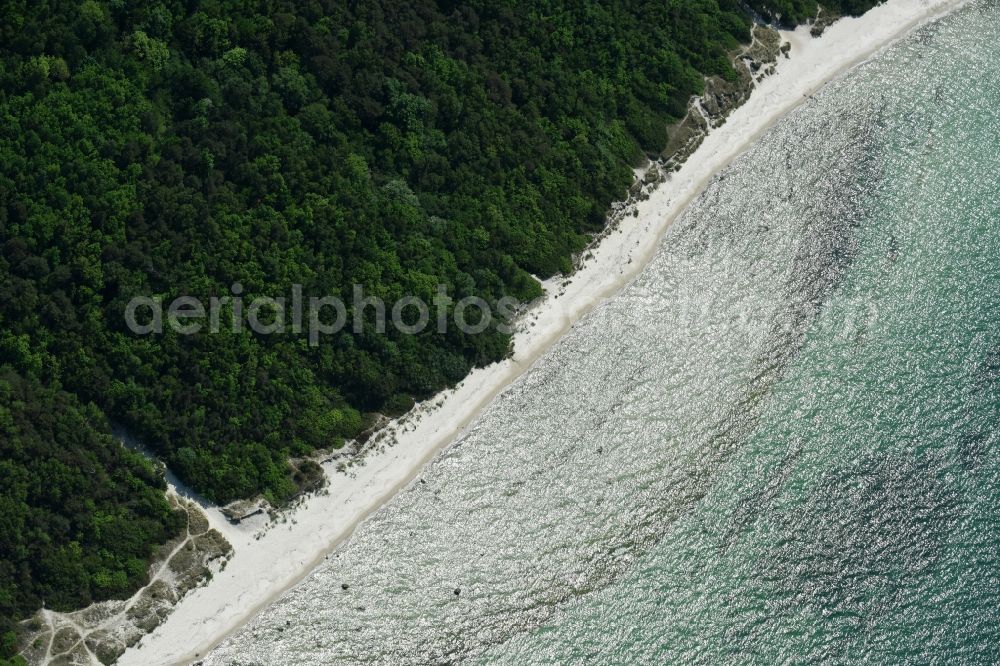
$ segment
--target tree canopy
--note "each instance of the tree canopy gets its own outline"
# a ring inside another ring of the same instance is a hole
[[[142,456],[126,449],[108,433],[106,419],[94,404],[82,405],[71,394],[40,385],[0,366],[0,645],[7,654],[13,648],[10,620],[27,616],[42,606],[59,611],[70,611],[104,599],[126,597],[145,582],[150,559],[157,545],[176,535],[186,524],[186,514],[170,510],[165,496],[162,475]]]

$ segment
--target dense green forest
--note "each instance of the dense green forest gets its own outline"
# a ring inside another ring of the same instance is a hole
[[[26,381],[7,368],[0,370],[0,622],[29,615],[42,606],[67,612],[105,599],[124,597],[146,582],[148,560],[156,546],[179,533],[187,523],[186,514],[169,510],[162,477],[143,456],[126,450],[107,431],[107,420],[94,405],[81,406],[70,394]],[[1,626],[0,649],[9,654],[15,641],[9,626]]]
[[[397,412],[508,353],[509,337],[497,331],[379,335],[370,320],[360,335],[344,332],[312,348],[302,336],[240,334],[136,336],[125,327],[124,306],[134,295],[221,297],[238,280],[247,297],[285,295],[298,282],[307,294],[350,297],[353,283],[388,301],[410,294],[431,300],[436,284],[447,284],[451,295],[529,300],[540,294],[536,279],[571,269],[571,258],[602,225],[609,203],[625,194],[637,159],[664,147],[667,124],[681,116],[707,74],[732,78],[731,51],[748,38],[751,13],[791,23],[816,14],[813,0],[650,0],[354,1],[226,0],[21,2],[0,2],[0,476],[0,618],[22,617],[40,605],[70,607],[129,591],[140,581],[149,548],[177,530],[154,472],[111,440],[108,422],[118,422],[154,449],[183,480],[218,503],[262,493],[278,504],[298,491],[287,460],[356,436],[375,412]],[[862,12],[871,3],[846,0],[826,5],[835,11]],[[108,544],[109,525],[122,539]]]
[[[860,15],[882,2],[870,0],[835,0],[818,3],[814,0],[766,0],[758,2],[752,1],[746,5],[767,20],[772,21],[786,27],[791,27],[815,18],[819,6],[828,13],[836,16],[851,15]]]

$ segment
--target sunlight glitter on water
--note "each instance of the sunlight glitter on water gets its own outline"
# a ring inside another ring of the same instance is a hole
[[[983,0],[917,33],[825,90],[777,126],[714,182],[667,236],[656,258],[632,285],[587,317],[483,415],[462,441],[366,524],[336,556],[214,652],[205,663],[427,663],[473,658],[511,663],[598,662],[664,663],[821,660],[919,661],[956,654],[974,663],[997,637],[998,464],[996,450],[1000,405],[1000,285],[999,81],[994,45],[1000,42],[997,3]]]

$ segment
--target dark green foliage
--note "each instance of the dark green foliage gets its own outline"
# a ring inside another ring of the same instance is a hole
[[[836,15],[860,15],[877,5],[881,4],[882,0],[829,0],[818,3],[814,0],[747,0],[747,5],[762,16],[772,20],[777,20],[784,25],[795,25],[817,17],[818,4],[829,13]]]
[[[17,651],[17,639],[16,632],[12,629],[13,623],[12,619],[8,616],[0,615],[0,666],[22,666],[26,662],[20,657],[7,658],[8,655],[14,655]]]
[[[165,485],[161,476],[141,455],[129,451],[107,433],[105,417],[92,405],[82,405],[69,393],[42,387],[15,374],[10,368],[0,365],[0,651],[0,658],[12,652],[11,619],[28,616],[41,606],[66,612],[98,601],[126,596],[146,582],[149,560],[156,545],[179,533],[186,521],[184,513],[171,511],[163,493]]]
[[[436,283],[447,284],[451,296],[534,298],[541,292],[532,276],[570,270],[570,258],[603,223],[604,211],[631,183],[630,163],[665,144],[665,124],[680,115],[705,74],[732,75],[726,53],[748,34],[748,21],[733,2],[634,0],[609,6],[576,2],[480,2],[454,6],[433,2],[299,2],[103,3],[91,0],[9,8],[4,12],[0,150],[0,290],[3,302],[0,359],[43,385],[56,381],[134,432],[192,486],[220,503],[261,492],[279,503],[297,491],[287,460],[356,435],[364,426],[363,412],[399,411],[463,377],[472,366],[498,360],[508,352],[509,338],[492,329],[480,335],[430,331],[418,336],[343,333],[311,349],[302,336],[223,332],[219,335],[139,337],[125,329],[124,306],[136,294],[225,296],[235,280],[245,287],[244,297],[289,296],[292,284],[302,283],[306,295],[337,295],[349,301],[354,282],[389,301],[410,293],[431,301]]]

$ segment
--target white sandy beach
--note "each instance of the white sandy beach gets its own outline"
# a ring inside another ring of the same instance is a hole
[[[124,654],[118,663],[140,665],[189,663],[208,653],[211,648],[298,582],[350,536],[357,525],[409,483],[436,454],[456,440],[484,407],[517,378],[582,316],[635,277],[651,259],[664,232],[705,185],[774,122],[807,99],[823,85],[919,25],[962,4],[962,0],[891,0],[859,19],[844,19],[830,27],[820,39],[811,38],[807,26],[782,35],[792,46],[789,59],[779,58],[776,74],[760,82],[748,102],[734,112],[723,126],[713,131],[679,171],[638,206],[638,217],[625,216],[617,230],[602,240],[580,270],[568,278],[546,282],[548,296],[524,317],[514,338],[515,352],[511,359],[473,372],[457,387],[418,407],[402,426],[397,423],[397,444],[366,456],[364,464],[351,467],[346,475],[335,471],[335,462],[325,465],[330,479],[329,494],[310,497],[284,523],[272,526],[260,539],[254,538],[261,525],[230,526],[216,507],[207,509],[212,526],[224,534],[236,551],[223,570],[207,585],[190,592],[161,626]]]

